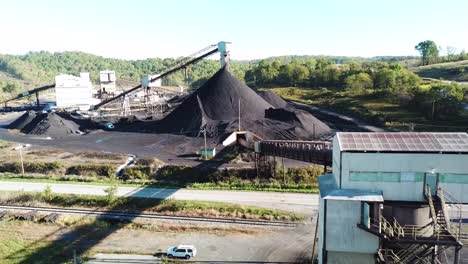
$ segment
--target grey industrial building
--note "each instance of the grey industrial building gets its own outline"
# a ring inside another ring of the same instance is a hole
[[[383,263],[438,263],[443,253],[451,250],[454,254],[454,263],[460,263],[460,250],[463,245],[460,241],[460,223],[451,221],[448,208],[461,220],[461,203],[468,203],[468,135],[464,133],[343,133],[336,134],[333,141],[333,173],[319,177],[320,199],[318,235],[319,235],[319,263],[346,263],[350,264]]]

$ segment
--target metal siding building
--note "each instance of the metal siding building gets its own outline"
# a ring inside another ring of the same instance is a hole
[[[383,192],[385,200],[406,201],[424,201],[424,185],[428,177],[436,177],[433,188],[443,187],[461,202],[468,203],[468,135],[464,133],[397,133],[402,136],[393,143],[385,146],[379,142],[384,141],[389,142],[383,137],[379,139],[377,135],[392,135],[396,133],[371,133],[380,141],[375,141],[368,137],[363,140],[362,137],[368,133],[337,133],[334,142],[334,164],[333,171],[340,188],[370,190],[378,190]],[[356,144],[344,143],[344,135],[356,137],[361,136],[360,143]],[[417,143],[430,145],[430,147],[421,147],[414,143],[410,144],[405,142],[412,142],[421,137],[426,138],[426,143]],[[365,139],[374,143],[364,143]],[[398,150],[394,145],[401,146]]]
[[[79,108],[85,110],[89,109],[90,105],[93,103],[92,94],[92,85],[88,73],[80,73],[80,77],[70,75],[62,74],[55,77],[55,86],[56,104],[58,108]]]
[[[319,237],[319,263],[376,263],[378,258],[387,260],[391,258],[402,263],[415,263],[428,254],[437,257],[437,251],[432,248],[440,242],[455,248],[455,252],[459,252],[461,245],[457,237],[452,234],[448,221],[444,193],[450,196],[451,202],[468,203],[468,135],[464,133],[388,133],[338,133],[333,140],[332,174],[319,177],[320,200],[318,233]],[[433,241],[427,245],[417,246],[413,249],[403,247],[395,242],[403,239],[410,245],[417,245],[423,241]],[[409,225],[413,228],[421,226],[420,233],[413,233],[411,237],[406,229]]]

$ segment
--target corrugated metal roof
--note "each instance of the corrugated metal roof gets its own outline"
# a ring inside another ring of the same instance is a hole
[[[341,132],[337,134],[339,145],[341,151],[385,152],[427,152],[468,153],[468,133],[449,133],[409,132],[376,132],[372,133],[348,132]]]

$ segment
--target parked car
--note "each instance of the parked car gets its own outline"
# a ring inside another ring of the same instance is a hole
[[[181,245],[174,247],[170,247],[167,251],[167,256],[171,258],[171,257],[175,257],[189,259],[192,257],[195,257],[197,253],[197,249],[192,245]]]

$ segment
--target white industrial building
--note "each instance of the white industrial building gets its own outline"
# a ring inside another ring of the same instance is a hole
[[[468,135],[464,133],[356,133],[337,133],[333,141],[333,173],[319,177],[320,200],[318,233],[319,237],[319,263],[348,263],[352,264],[381,263],[436,263],[445,250],[454,250],[454,263],[460,263],[459,255],[461,247],[459,226],[451,222],[447,209],[449,205],[454,209],[461,209],[461,203],[468,203]]]
[[[100,89],[101,93],[114,94],[116,93],[116,76],[115,71],[107,70],[103,71],[100,71],[99,79],[100,81]]]
[[[88,110],[90,106],[95,103],[94,99],[92,97],[92,84],[90,80],[89,73],[80,73],[79,77],[71,75],[63,74],[57,75],[55,78],[55,86],[56,104],[57,108],[78,108],[82,110]]]

